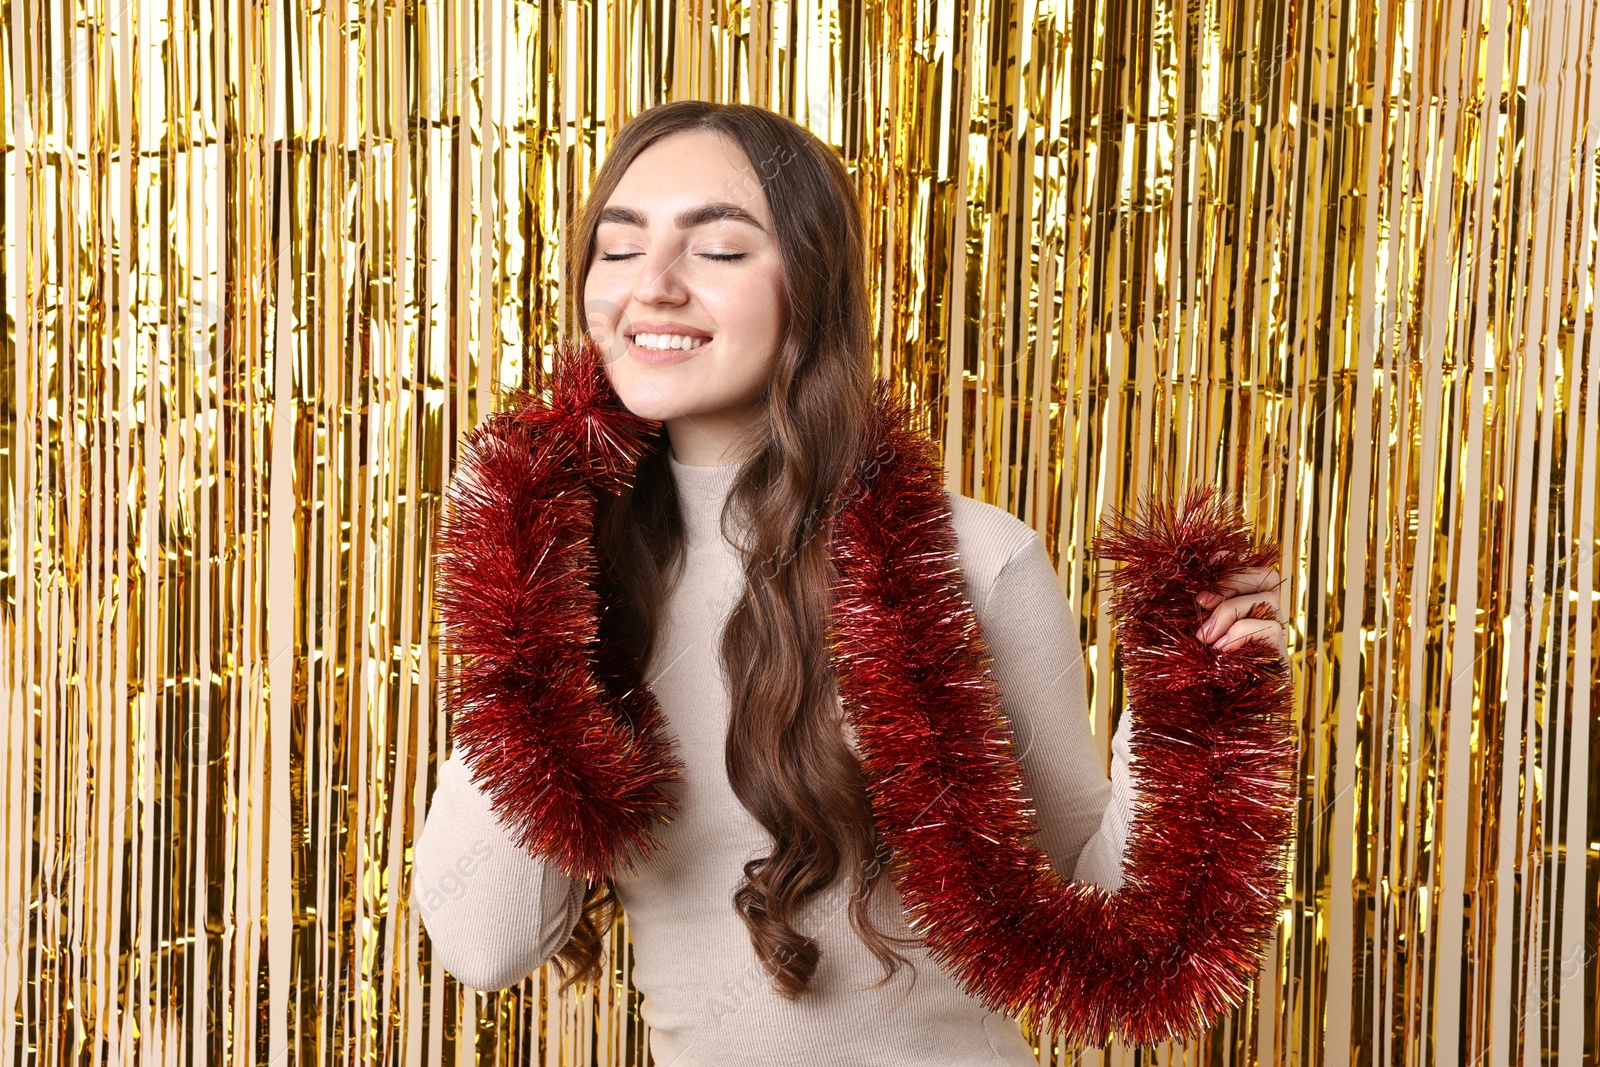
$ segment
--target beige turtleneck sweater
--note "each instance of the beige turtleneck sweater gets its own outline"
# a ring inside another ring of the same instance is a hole
[[[645,674],[685,765],[678,812],[658,832],[660,849],[615,886],[628,918],[634,949],[634,977],[656,1067],[777,1067],[799,1065],[987,1067],[1037,1065],[1016,1021],[989,1011],[943,971],[922,946],[899,948],[915,965],[879,989],[863,989],[883,972],[849,924],[847,875],[809,902],[796,925],[817,940],[823,952],[808,995],[793,1003],[772,990],[731,899],[747,860],[768,854],[772,840],[736,799],[722,763],[729,703],[718,655],[720,631],[743,589],[738,553],[718,532],[719,516],[738,466],[687,466],[668,453],[687,527],[687,559]],[[984,634],[1041,830],[1035,839],[1060,872],[1115,889],[1134,797],[1124,728],[1113,737],[1111,782],[1092,741],[1078,626],[1042,542],[1032,528],[998,507],[952,494],[952,512],[965,588]],[[458,754],[443,762],[424,826],[414,844],[412,893],[439,962],[465,985],[489,991],[515,984],[536,970],[564,944],[578,918],[584,887],[517,848]],[[886,876],[874,896],[876,926],[891,935],[911,937],[900,895]]]

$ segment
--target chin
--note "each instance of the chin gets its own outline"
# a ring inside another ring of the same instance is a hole
[[[702,415],[721,419],[758,403],[762,385],[759,381],[743,382],[714,381],[719,369],[709,365],[682,375],[655,372],[654,368],[629,365],[630,359],[610,366],[607,370],[613,389],[625,408],[634,415],[663,423],[682,418]]]

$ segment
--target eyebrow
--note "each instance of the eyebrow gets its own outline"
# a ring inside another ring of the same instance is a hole
[[[678,229],[685,229],[716,221],[729,220],[746,222],[765,233],[765,228],[751,213],[731,203],[718,201],[706,203],[680,212],[674,219]],[[645,216],[635,208],[616,206],[608,206],[602,210],[598,221],[641,227],[646,225]]]

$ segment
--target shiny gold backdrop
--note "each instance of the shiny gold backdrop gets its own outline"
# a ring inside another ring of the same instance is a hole
[[[408,853],[448,739],[439,704],[429,538],[460,439],[508,384],[537,386],[558,323],[560,234],[615,129],[652,102],[691,96],[759,103],[793,116],[839,147],[866,197],[884,371],[918,392],[945,444],[953,487],[1015,511],[1046,535],[1083,624],[1102,751],[1116,701],[1106,626],[1085,546],[1098,520],[1145,490],[1204,478],[1241,493],[1263,529],[1281,536],[1303,731],[1303,793],[1292,892],[1255,997],[1206,1038],[1160,1052],[1161,1064],[1595,1064],[1597,975],[1596,496],[1600,391],[1592,332],[1598,220],[1596,0],[1062,3],[543,3],[300,4],[0,0],[0,120],[3,124],[4,729],[0,879],[0,1054],[10,1063],[645,1063],[622,937],[616,983],[591,997],[554,999],[544,972],[497,996],[467,993],[435,965],[409,898]],[[1044,1036],[1043,1061],[1076,1061]],[[1133,1063],[1118,1048],[1080,1061]]]

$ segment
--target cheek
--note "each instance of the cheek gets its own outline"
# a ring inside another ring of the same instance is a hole
[[[583,294],[584,307],[589,328],[594,331],[610,334],[615,328],[618,315],[623,306],[626,294],[619,300],[615,285],[602,276],[592,273],[586,278]]]
[[[734,327],[741,336],[751,339],[774,340],[781,337],[787,316],[786,290],[780,272],[751,275],[736,291],[728,294],[725,321]]]

